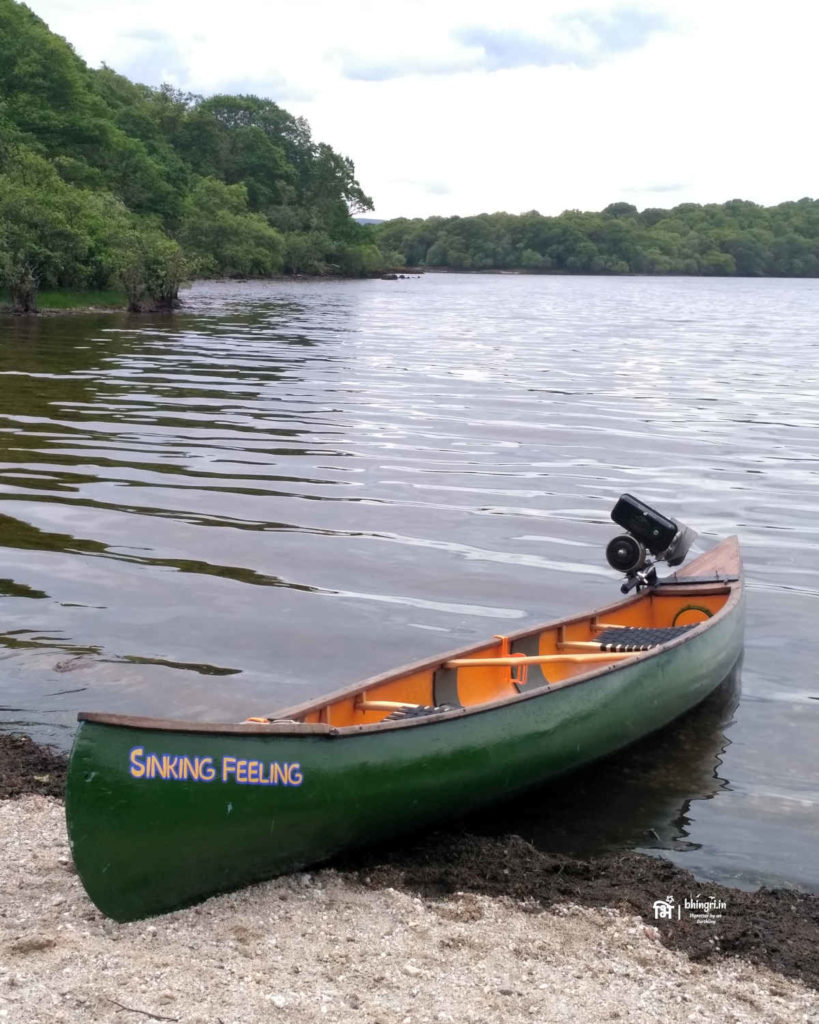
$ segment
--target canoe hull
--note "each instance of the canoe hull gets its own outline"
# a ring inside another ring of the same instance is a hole
[[[320,862],[341,851],[441,821],[547,781],[615,751],[663,727],[706,698],[728,674],[741,653],[744,611],[741,594],[731,610],[686,642],[573,685],[529,695],[524,699],[410,727],[356,733],[245,732],[156,729],[81,721],[69,768],[66,804],[68,827],[77,869],[91,899],[107,915],[122,922],[175,909],[214,894]]]

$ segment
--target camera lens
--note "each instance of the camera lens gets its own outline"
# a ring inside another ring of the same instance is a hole
[[[608,544],[606,550],[606,558],[611,567],[620,572],[627,573],[638,570],[644,566],[646,559],[646,551],[643,545],[634,538],[628,535],[621,535],[612,539]]]

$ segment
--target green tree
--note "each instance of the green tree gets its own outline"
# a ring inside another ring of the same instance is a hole
[[[423,252],[428,266],[467,269],[516,267],[583,273],[618,273],[740,275],[779,274],[793,276],[819,276],[819,200],[805,199],[768,208],[740,200],[704,205],[687,203],[668,210],[654,208],[638,212],[631,203],[614,203],[600,213],[569,210],[556,217],[545,217],[533,210],[517,216],[502,213],[470,218],[431,218],[426,221],[400,219],[382,224],[377,229],[381,251],[398,249],[409,262],[417,262]]]
[[[332,248],[332,241],[326,233],[319,231],[310,232],[291,232],[285,236],[285,243],[284,262],[286,271],[293,275],[301,274],[322,275],[327,273],[329,269],[329,254]]]
[[[356,179],[352,162],[311,137],[309,125],[269,100],[255,96],[215,96],[205,99],[164,86],[158,90],[134,83],[107,67],[91,71],[71,48],[25,6],[12,0],[0,0],[0,174],[14,146],[46,161],[59,184],[31,189],[23,180],[16,183],[26,191],[24,207],[3,230],[3,278],[36,281],[101,280],[111,273],[111,245],[98,239],[98,203],[75,201],[73,215],[65,215],[61,183],[84,195],[108,196],[105,202],[119,202],[127,215],[140,215],[145,223],[129,222],[125,234],[154,238],[156,229],[179,241],[202,272],[265,275],[282,270],[285,245],[281,232],[298,234],[289,251],[303,253],[295,264],[327,270],[348,266],[360,269],[374,264],[373,241],[362,236],[352,214],[373,206]],[[146,261],[129,258],[136,296]],[[133,255],[134,245],[119,249]],[[152,295],[133,302],[156,301]]]
[[[51,166],[43,159],[25,149],[19,149],[0,177],[0,273],[4,285],[10,290],[13,304],[20,312],[32,311],[36,306],[36,291],[42,285],[59,286],[85,283],[89,276],[89,265],[93,247],[88,225],[84,221],[86,196],[61,181]]]
[[[350,244],[344,245],[335,250],[331,255],[333,262],[342,274],[349,277],[368,277],[383,272],[385,265],[383,257],[376,245],[367,242],[359,244]]]
[[[247,190],[244,184],[227,185],[213,177],[199,180],[184,202],[178,238],[199,273],[208,276],[267,276],[281,272],[284,262],[284,242],[280,233],[270,226],[263,216],[249,211]]]
[[[170,311],[178,305],[178,293],[189,272],[188,264],[179,244],[165,235],[159,228],[144,224],[134,227],[119,238],[116,254],[118,277],[128,299],[129,311],[138,312],[146,308]]]
[[[634,205],[624,202],[617,202],[610,204],[603,209],[603,214],[616,218],[636,218],[638,214],[638,210]]]

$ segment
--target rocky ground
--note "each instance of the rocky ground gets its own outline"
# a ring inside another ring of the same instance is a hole
[[[66,773],[66,758],[61,754],[47,747],[38,746],[28,736],[0,733],[0,799],[12,798],[26,794],[34,794],[62,798]]]
[[[0,797],[0,829],[0,1019],[19,1024],[74,1024],[161,1020],[198,1024],[256,1024],[260,1022],[354,1021],[366,1024],[423,1024],[427,1022],[648,1022],[819,1022],[819,897],[788,891],[746,893],[709,886],[708,893],[726,901],[727,909],[718,923],[654,922],[650,903],[667,892],[696,893],[703,887],[665,861],[631,854],[582,862],[543,854],[518,838],[428,837],[411,848],[377,850],[338,862],[332,869],[290,876],[213,899],[191,909],[121,926],[106,919],[88,902],[71,864],[60,798],[64,759],[23,739],[0,735]]]

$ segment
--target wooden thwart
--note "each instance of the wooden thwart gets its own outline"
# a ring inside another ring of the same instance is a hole
[[[405,708],[413,709],[421,707],[419,704],[410,702],[400,702],[384,700],[369,700],[363,696],[356,700],[354,706],[356,710],[365,711],[392,711]]]
[[[487,666],[512,666],[526,664],[541,664],[559,662],[569,662],[576,663],[597,662],[617,660],[635,656],[631,653],[570,654],[563,654],[511,657],[454,659],[446,662],[443,667],[448,669]]]

